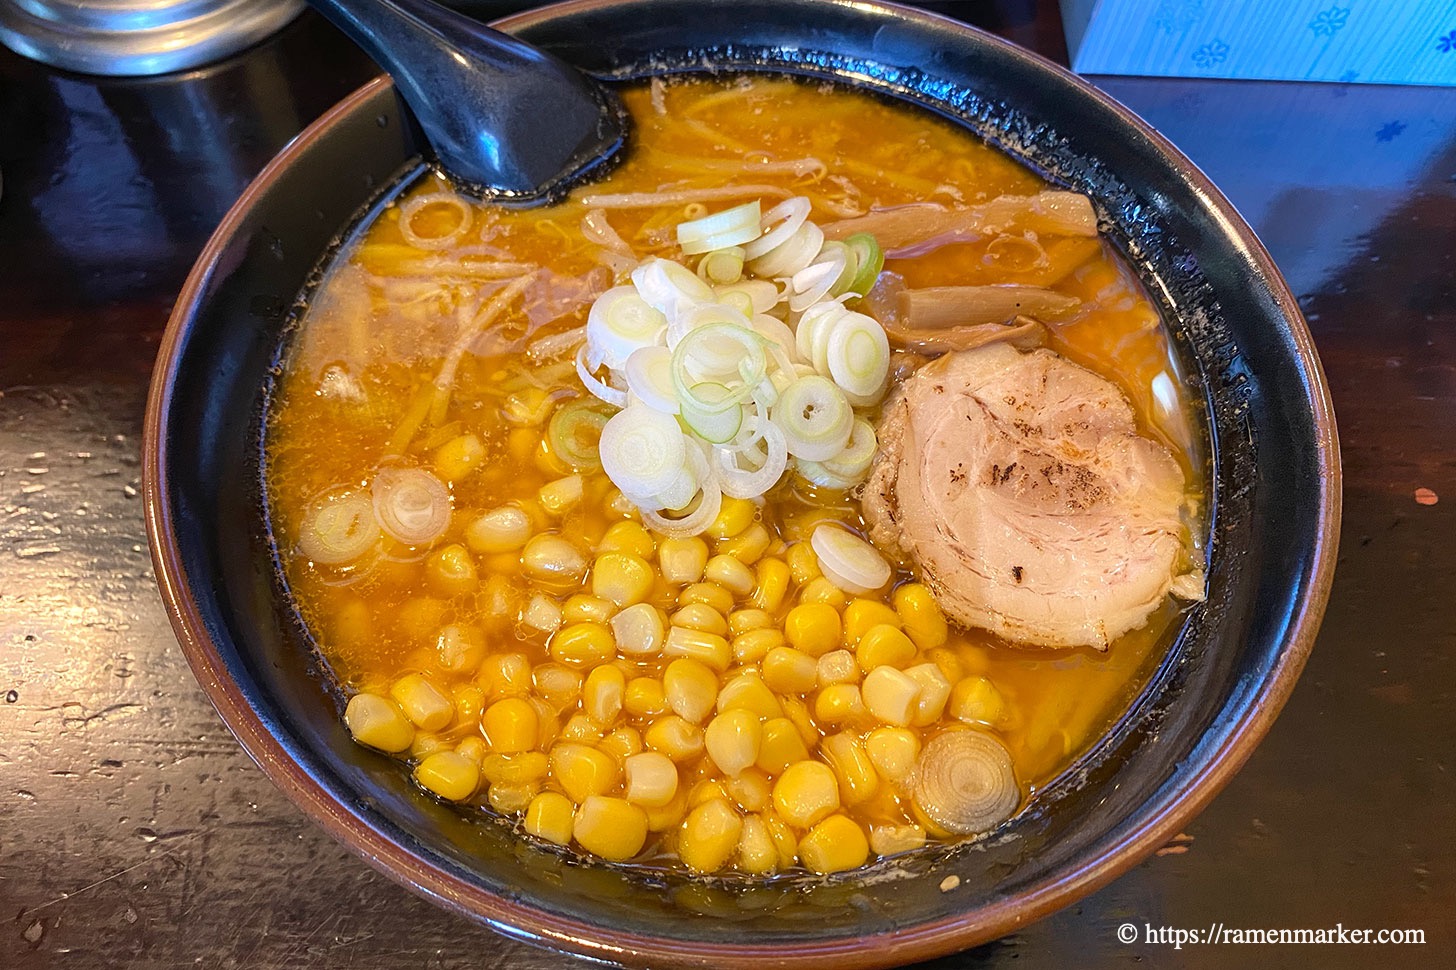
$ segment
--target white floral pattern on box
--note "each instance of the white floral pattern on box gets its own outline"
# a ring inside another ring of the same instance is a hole
[[[1061,0],[1072,65],[1080,73],[1164,75],[1179,76],[1456,85],[1456,0]]]

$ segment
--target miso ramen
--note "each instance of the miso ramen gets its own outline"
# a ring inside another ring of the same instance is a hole
[[[1201,596],[1201,436],[1158,313],[1099,229],[1089,200],[1053,187],[963,129],[928,113],[835,86],[755,77],[659,81],[624,92],[634,125],[631,155],[608,177],[549,207],[515,211],[470,200],[434,174],[408,185],[334,255],[287,344],[265,419],[265,481],[270,530],[296,609],[348,698],[343,715],[356,741],[405,762],[425,796],[512,821],[529,837],[604,860],[753,876],[847,870],[933,842],[991,834],[1102,737],[1129,708],[1168,647],[1180,611]]]

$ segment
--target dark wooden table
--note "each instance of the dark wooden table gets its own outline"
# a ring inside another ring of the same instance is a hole
[[[206,704],[173,638],[154,585],[138,492],[142,409],[152,358],[176,291],[206,236],[252,175],[297,130],[375,70],[324,24],[307,15],[278,37],[229,63],[177,78],[110,81],[61,75],[0,51],[0,849],[0,968],[227,967],[559,967],[573,962],[513,943],[437,909],[377,874],[313,827],[254,767]],[[1191,966],[1456,967],[1456,447],[1456,89],[1099,78],[1099,84],[1162,130],[1214,178],[1268,243],[1306,311],[1331,383],[1344,450],[1345,513],[1339,570],[1321,638],[1287,709],[1249,765],[1177,841],[1100,893],[1001,942],[936,963],[939,967]],[[1200,946],[1118,942],[1118,926],[1200,928],[1218,921],[1228,927],[1421,929],[1424,946]],[[932,5],[1064,60],[1054,5],[1030,0]]]

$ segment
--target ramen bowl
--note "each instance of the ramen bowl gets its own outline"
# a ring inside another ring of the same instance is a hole
[[[516,15],[498,25],[606,79],[626,80],[684,71],[765,72],[832,79],[916,104],[962,124],[1050,179],[1093,198],[1105,232],[1139,274],[1168,324],[1208,435],[1210,520],[1207,600],[1183,617],[1167,655],[1127,715],[1090,751],[988,840],[933,846],[837,876],[736,883],[592,862],[536,844],[506,825],[426,799],[399,764],[355,744],[340,719],[336,690],[289,608],[268,550],[260,472],[262,396],[296,301],[338,239],[385,189],[420,170],[423,142],[386,78],[368,84],[321,118],[266,168],[223,221],[184,286],[161,348],[146,416],[145,495],[152,550],[172,622],[203,689],[250,755],[303,811],[375,867],[437,903],[516,938],[613,963],[653,966],[883,966],[928,958],[998,938],[1103,886],[1165,843],[1228,782],[1268,729],[1302,669],[1327,598],[1338,531],[1340,481],[1334,421],[1317,358],[1299,310],[1262,245],[1203,174],[1143,122],[1074,76],[1032,54],[951,20],[904,8],[822,0],[587,0]]]

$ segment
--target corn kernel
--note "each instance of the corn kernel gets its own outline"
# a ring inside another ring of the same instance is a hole
[[[726,800],[728,796],[722,781],[716,778],[703,778],[689,789],[687,801],[689,811],[708,801],[715,800]]]
[[[624,762],[628,758],[643,751],[643,739],[640,731],[630,726],[621,726],[608,733],[598,744],[599,749],[607,753],[620,762]]]
[[[478,436],[471,433],[454,436],[434,450],[433,463],[436,474],[447,483],[453,483],[464,479],[482,465],[486,457],[485,446]]]
[[[553,592],[562,592],[579,587],[588,565],[586,559],[573,543],[560,535],[547,533],[536,535],[526,542],[521,554],[523,569],[526,575]]]
[[[606,626],[592,622],[582,622],[565,627],[552,636],[548,648],[553,658],[563,663],[582,668],[590,668],[610,660],[616,653],[615,641]]]
[[[644,601],[651,592],[655,577],[652,569],[645,559],[630,553],[612,551],[599,554],[593,566],[591,582],[593,593],[612,601],[619,607],[625,607]]]
[[[600,726],[584,714],[578,713],[572,715],[561,728],[558,738],[562,741],[577,742],[595,745],[601,740],[602,730]]]
[[[837,610],[843,608],[846,604],[848,596],[823,575],[810,581],[801,587],[799,593],[799,603],[804,604],[821,603],[831,606]]]
[[[730,636],[735,637],[754,630],[769,628],[775,626],[773,617],[767,612],[761,609],[751,608],[736,610],[729,614],[727,619]]]
[[[865,741],[866,752],[878,772],[891,783],[902,784],[915,768],[921,745],[916,734],[902,727],[885,726],[875,729],[868,734]]]
[[[696,583],[701,580],[709,555],[707,543],[701,538],[693,536],[682,538],[665,538],[660,541],[658,549],[658,560],[662,575],[668,582],[678,584]]]
[[[608,528],[597,548],[598,552],[614,551],[628,553],[646,560],[654,559],[657,551],[657,545],[651,534],[639,523],[631,521],[618,521]]]
[[[507,448],[512,457],[519,462],[524,462],[533,456],[540,444],[540,437],[538,433],[529,428],[514,428],[507,434]]]
[[[926,843],[926,833],[923,827],[913,824],[895,825],[889,824],[871,825],[869,840],[870,847],[878,856],[887,856],[920,848]]]
[[[735,536],[716,542],[715,553],[730,556],[747,566],[752,566],[762,557],[771,545],[772,538],[766,527],[761,522],[753,522],[744,530]]]
[[[847,683],[858,683],[861,679],[859,666],[853,654],[846,650],[833,650],[819,657],[816,663],[816,678],[819,686],[824,687]]]
[[[597,725],[606,726],[615,721],[622,710],[625,691],[625,676],[619,668],[608,664],[604,664],[592,670],[585,680],[582,699],[583,711]]]
[[[545,754],[539,751],[530,751],[517,754],[489,754],[481,762],[483,776],[492,784],[517,785],[539,782],[545,778],[549,769],[548,759]]]
[[[935,723],[940,719],[951,693],[952,685],[937,666],[932,663],[923,663],[905,669],[904,673],[915,681],[921,688],[912,717],[911,725],[919,727],[925,727]]]
[[[764,683],[773,690],[781,693],[800,694],[813,689],[817,684],[817,662],[806,653],[790,647],[779,647],[769,651],[762,661],[762,672]]]
[[[704,744],[709,756],[722,772],[729,776],[736,775],[756,762],[762,742],[762,726],[760,718],[752,712],[738,708],[721,713],[711,720],[704,731]]]
[[[617,614],[618,609],[615,603],[603,597],[585,593],[576,593],[567,598],[561,608],[561,621],[566,624],[585,622],[593,622],[605,625]]]
[[[539,721],[535,710],[528,701],[518,697],[509,697],[495,702],[486,709],[482,719],[482,728],[492,751],[497,753],[508,754],[529,751],[537,745]]]
[[[592,795],[584,800],[574,816],[573,835],[575,840],[587,851],[607,861],[620,862],[630,859],[642,850],[647,837],[647,817],[640,808],[623,799]]]
[[[816,658],[840,646],[842,631],[840,615],[835,608],[825,603],[807,603],[795,607],[787,614],[784,624],[784,634],[790,645],[812,657]]]
[[[678,716],[693,724],[701,723],[715,705],[719,686],[717,675],[708,667],[696,659],[682,658],[671,662],[664,671],[663,688],[669,706]]]
[[[720,540],[735,536],[747,529],[758,513],[758,506],[750,500],[724,496],[717,516],[702,533],[710,538]]]
[[[800,840],[798,850],[803,864],[812,871],[824,874],[849,870],[863,865],[869,857],[869,844],[862,827],[844,815],[836,814],[828,817],[816,825]]]
[[[738,664],[752,664],[761,662],[770,651],[786,644],[786,639],[781,631],[771,628],[748,630],[734,637],[731,643],[731,647],[734,659]]]
[[[577,473],[547,483],[538,490],[538,500],[543,509],[550,515],[561,517],[581,502],[584,492],[582,476]]]
[[[791,826],[781,818],[771,807],[759,814],[763,820],[779,856],[779,867],[786,869],[794,866],[797,861],[798,837]]]
[[[533,427],[543,424],[553,408],[553,403],[546,390],[535,386],[529,386],[509,395],[504,402],[502,410],[507,421],[516,426]]]
[[[577,742],[563,741],[553,747],[548,758],[552,776],[566,794],[579,804],[592,795],[603,795],[616,787],[620,779],[621,768],[609,755],[587,744]]]
[[[936,665],[950,682],[954,684],[972,672],[982,672],[968,670],[966,664],[961,660],[956,651],[946,647],[929,650],[926,655],[928,660]]]
[[[453,686],[450,692],[455,711],[454,721],[461,724],[478,722],[484,711],[486,704],[484,691],[476,685],[466,683]]]
[[[442,624],[449,605],[444,600],[431,596],[420,596],[412,598],[401,605],[394,617],[394,626],[403,637],[410,641],[429,641]]]
[[[677,828],[685,817],[689,808],[686,789],[679,785],[677,792],[667,804],[658,808],[642,807],[647,817],[649,831],[655,833],[668,832]]]
[[[718,798],[704,802],[691,810],[684,821],[677,842],[679,859],[692,871],[701,874],[716,872],[728,863],[737,849],[742,829],[742,818],[726,799]]]
[[[470,759],[478,765],[482,763],[489,752],[485,741],[482,737],[471,735],[460,740],[456,745],[454,751]]]
[[[417,731],[410,747],[409,754],[413,760],[422,760],[438,752],[453,750],[451,744],[441,735],[436,733]]]
[[[644,751],[627,757],[624,762],[626,782],[626,799],[645,808],[661,808],[669,804],[677,793],[679,782],[678,767],[664,754],[654,751]]]
[[[528,658],[522,654],[493,654],[486,657],[476,675],[476,684],[481,687],[488,702],[509,696],[524,696],[532,690],[532,671]]]
[[[432,592],[447,599],[472,593],[478,588],[479,580],[477,569],[468,549],[463,544],[453,543],[434,551],[427,557],[425,565],[425,576]]]
[[[651,677],[637,677],[627,683],[624,698],[624,708],[631,716],[639,718],[654,717],[666,713],[669,709],[664,689],[661,681]]]
[[[478,555],[487,555],[514,552],[522,548],[530,537],[534,527],[531,517],[519,505],[509,504],[488,511],[477,517],[466,527],[464,538],[470,550]]]
[[[784,716],[780,701],[764,682],[761,674],[751,669],[746,669],[733,675],[722,687],[717,697],[716,708],[720,713],[732,710],[746,710],[763,720]]]
[[[792,578],[795,584],[801,587],[822,576],[817,557],[808,541],[800,541],[789,546],[785,554],[786,561],[790,568]]]
[[[919,649],[926,651],[942,647],[948,639],[948,624],[941,609],[927,587],[919,583],[907,583],[896,589],[892,598],[895,609],[902,619],[904,629]]]
[[[750,597],[755,606],[768,612],[777,612],[785,600],[791,576],[789,568],[783,560],[776,558],[767,558],[758,562],[755,572],[755,586]]]
[[[362,692],[353,696],[349,701],[345,711],[345,722],[357,743],[389,753],[398,753],[407,750],[412,744],[415,734],[414,726],[397,705],[387,698],[372,693]]]
[[[693,603],[704,603],[725,616],[732,611],[734,604],[733,594],[721,585],[711,582],[694,582],[683,589],[678,595],[678,603],[683,606]]]
[[[532,681],[537,692],[558,710],[575,706],[579,698],[584,678],[580,672],[560,664],[550,663],[538,665],[532,673]]]
[[[460,672],[474,669],[479,666],[485,654],[484,632],[475,625],[453,623],[442,627],[436,638],[436,652],[441,667],[447,671]]]
[[[879,666],[869,672],[864,681],[862,692],[865,707],[878,719],[887,724],[904,727],[910,724],[916,711],[920,693],[920,684],[905,673],[890,666]]]
[[[555,632],[562,625],[562,608],[556,601],[540,593],[534,593],[521,613],[521,620],[524,625],[538,631],[549,634]]]
[[[995,726],[1005,715],[1005,702],[1000,692],[991,681],[983,677],[973,676],[957,682],[952,689],[947,710],[950,716],[965,722]]]
[[[865,631],[858,641],[855,654],[860,669],[866,673],[882,666],[900,668],[914,660],[916,647],[909,637],[895,626],[888,624],[878,624]]]
[[[556,708],[546,698],[536,696],[526,698],[537,714],[539,724],[537,749],[541,751],[547,751],[555,741],[560,731],[560,719]]]
[[[618,650],[627,656],[649,656],[661,653],[666,639],[665,626],[658,608],[648,603],[638,603],[623,610],[610,619],[610,628]]]
[[[527,783],[523,784],[503,784],[489,786],[487,800],[490,807],[504,815],[514,815],[526,811],[541,787],[536,783]]]
[[[827,736],[821,744],[821,750],[836,774],[839,783],[841,803],[847,806],[859,804],[874,796],[879,787],[879,778],[869,757],[859,740],[847,732]]]
[[[854,648],[869,629],[880,624],[887,624],[898,630],[903,626],[902,618],[896,611],[881,601],[857,596],[849,602],[844,611],[845,639],[847,647]]]
[[[442,730],[452,722],[455,714],[454,703],[423,675],[415,673],[403,676],[391,686],[390,695],[399,705],[404,714],[416,727],[429,732]]]
[[[840,808],[839,784],[834,771],[823,762],[804,760],[791,765],[783,771],[773,788],[773,803],[778,815],[791,825],[801,828],[808,828]]]
[[[715,555],[708,560],[704,572],[704,580],[716,583],[737,596],[746,596],[752,592],[756,584],[755,571],[734,557],[726,555]]]
[[[424,758],[415,768],[414,777],[421,786],[442,798],[451,801],[464,801],[474,794],[480,779],[480,769],[476,762],[455,751],[445,750],[433,753]]]
[[[525,812],[524,828],[529,834],[557,845],[565,845],[571,841],[575,809],[568,797],[556,792],[548,791],[536,794]]]
[[[736,863],[739,868],[753,875],[769,875],[779,868],[779,855],[768,828],[762,818],[755,814],[743,818],[736,855]]]
[[[809,755],[805,742],[798,729],[790,719],[782,717],[764,722],[757,767],[770,775],[779,775],[790,765],[807,759]]]
[[[799,733],[804,745],[811,750],[817,746],[820,739],[820,734],[809,705],[804,699],[786,695],[781,700],[785,715]]]
[[[754,812],[761,811],[771,803],[772,785],[766,773],[756,766],[751,766],[723,780],[723,787],[729,798],[745,811]]]
[[[728,634],[728,624],[722,614],[703,603],[690,603],[672,614],[669,624],[721,636]]]
[[[845,683],[832,685],[822,689],[815,697],[814,716],[821,724],[832,725],[847,723],[862,717],[867,711],[858,685]]]
[[[697,757],[705,749],[702,728],[674,714],[658,718],[644,731],[643,738],[647,748],[662,753],[675,762],[681,762]]]
[[[667,656],[694,659],[719,672],[726,671],[732,659],[732,650],[728,641],[722,636],[675,626],[669,629],[664,643],[663,654]]]

